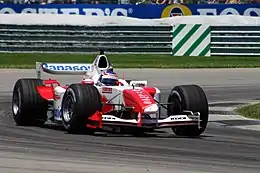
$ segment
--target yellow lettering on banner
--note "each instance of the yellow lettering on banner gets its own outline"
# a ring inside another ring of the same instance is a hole
[[[186,16],[192,15],[192,13],[190,9],[186,6],[185,5],[173,4],[175,5],[170,5],[166,7],[163,11],[161,15],[161,19],[162,18],[172,17],[172,13],[174,15],[174,13],[171,12],[173,11],[171,10],[178,9],[180,10],[182,14],[179,15]],[[178,15],[180,14],[175,14],[177,15]]]

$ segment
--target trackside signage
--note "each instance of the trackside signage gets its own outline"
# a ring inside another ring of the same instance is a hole
[[[0,14],[30,13],[33,14],[65,14],[74,15],[97,16],[121,16],[138,18],[145,19],[165,18],[170,17],[180,16],[201,15],[208,15],[212,16],[217,15],[232,15],[255,16],[260,16],[260,4],[185,4],[173,4],[169,5],[165,4],[158,5],[154,4],[141,4],[137,5],[131,4],[49,4],[45,5],[35,4],[0,4]]]
[[[71,72],[75,71],[80,72],[89,71],[91,68],[91,64],[67,64],[61,63],[63,64],[57,63],[42,63],[42,68],[47,70],[56,71],[66,71]]]

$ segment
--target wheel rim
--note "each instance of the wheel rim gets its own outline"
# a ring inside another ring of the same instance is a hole
[[[74,103],[75,105],[73,97],[70,95],[66,97],[64,102],[62,111],[63,119],[67,122],[69,122],[71,120],[73,113],[74,107]]]
[[[17,89],[14,93],[13,98],[13,102],[12,107],[14,115],[17,115],[20,110],[21,106],[21,94],[20,89]]]

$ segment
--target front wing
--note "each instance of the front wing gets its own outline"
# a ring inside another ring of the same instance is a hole
[[[102,115],[102,124],[106,125],[117,126],[128,126],[132,127],[151,128],[155,129],[158,128],[163,128],[179,126],[196,125],[199,127],[200,127],[200,113],[198,112],[194,113],[189,111],[186,111],[187,114],[183,115],[172,115],[166,118],[162,119],[157,118],[149,119],[122,119],[117,117],[113,115]]]

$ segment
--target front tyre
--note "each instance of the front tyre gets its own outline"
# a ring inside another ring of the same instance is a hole
[[[179,85],[181,86],[176,86],[171,92],[168,98],[168,103],[174,103],[172,106],[172,104],[168,106],[167,110],[168,116],[173,115],[185,114],[182,112],[186,110],[189,111],[196,112],[200,112],[200,120],[201,120],[200,124],[201,128],[198,128],[198,126],[180,126],[172,128],[173,132],[178,136],[186,136],[193,137],[201,135],[205,130],[207,126],[209,113],[208,106],[208,102],[205,94],[201,87],[197,85]]]
[[[61,111],[62,113],[62,122],[66,130],[71,133],[81,133],[86,130],[90,131],[91,130],[86,128],[86,127],[88,120],[89,117],[93,115],[96,111],[100,110],[101,104],[101,98],[99,92],[96,87],[92,85],[77,84],[73,84],[69,86],[69,87],[66,91],[63,98]]]

